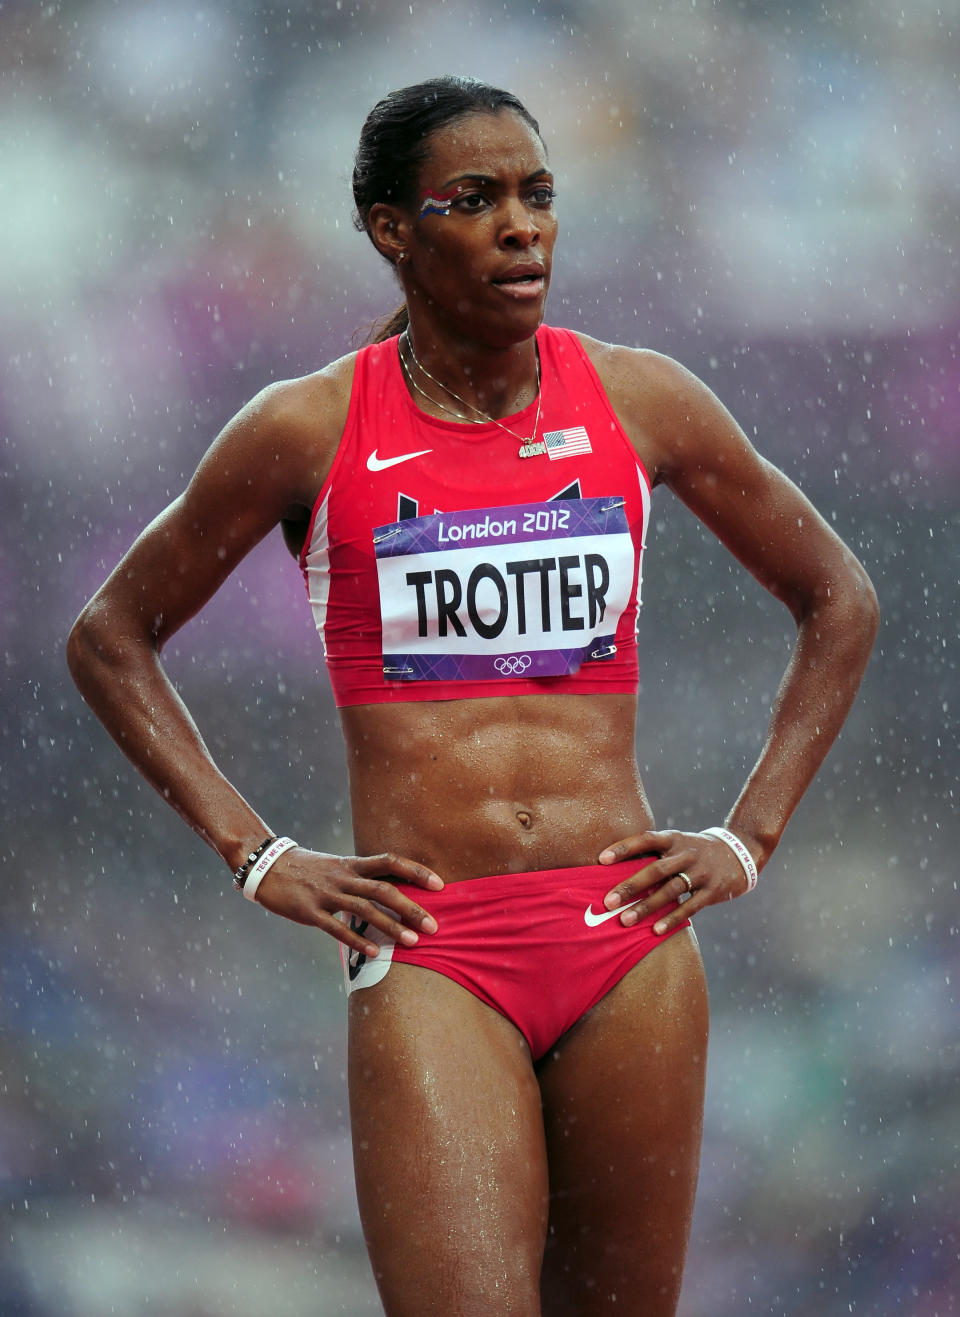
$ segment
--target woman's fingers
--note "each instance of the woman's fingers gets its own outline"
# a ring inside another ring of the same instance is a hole
[[[675,927],[690,919],[702,909],[713,902],[702,897],[694,898],[691,894],[690,898],[658,920],[653,926],[653,932],[658,936],[668,933]]]
[[[406,896],[388,881],[380,879],[355,879],[344,884],[344,892],[336,907],[338,911],[369,922],[394,939],[412,946],[418,939],[417,932],[434,933],[438,927],[434,917]]]
[[[392,941],[414,946],[420,934],[437,932],[437,920],[396,886],[397,881],[407,882],[438,891],[444,883],[433,871],[413,861],[390,854],[368,857],[343,857],[299,849],[276,863],[261,883],[256,898],[266,908],[293,921],[318,927],[352,948],[374,957],[378,947],[362,935],[366,927],[373,927]]]
[[[739,863],[722,841],[700,834],[650,831],[623,839],[606,848],[600,858],[603,863],[626,860],[644,853],[657,857],[614,886],[605,896],[604,903],[608,911],[630,905],[621,915],[621,923],[630,925],[666,907],[670,907],[652,928],[657,935],[667,933],[708,905],[734,898],[746,890],[744,876]]]
[[[368,925],[365,921],[359,920],[352,916],[348,921],[325,913],[316,916],[315,926],[321,930],[328,933],[344,945],[348,950],[357,952],[370,958],[376,957],[379,952],[378,944],[368,940],[365,935]]]
[[[390,877],[396,880],[407,882],[432,890],[441,890],[444,884],[440,876],[426,866],[392,853],[385,853],[377,856],[357,857],[350,857],[346,862],[354,865],[358,874],[367,877]]]
[[[633,924],[667,906],[673,906],[680,900],[683,904],[683,913],[680,917],[681,921],[689,916],[686,907],[689,901],[691,888],[678,876],[663,882],[653,891],[637,904],[631,904],[629,909],[625,910],[621,917],[621,922],[626,925]]]
[[[430,890],[441,890],[444,885],[442,880],[434,871],[414,861],[389,853],[371,857],[354,857],[351,861],[362,882],[351,889],[355,896],[374,902],[392,911],[414,936],[400,935],[400,939],[410,946],[417,941],[415,929],[431,934],[437,932],[437,923],[434,917],[411,899],[394,884],[398,881],[412,883]],[[391,936],[395,935],[395,930],[378,919],[373,921]]]
[[[610,864],[644,854],[654,853],[659,854],[669,846],[671,839],[682,834],[655,831],[651,830],[620,839],[604,849],[597,858],[600,864]]]
[[[697,853],[691,848],[673,850],[672,844],[666,853],[650,859],[609,890],[604,899],[605,908],[611,910],[634,901],[642,893],[654,888],[643,903],[644,908],[633,907],[640,912],[639,918],[676,897],[673,893],[663,894],[663,884],[683,870],[685,865],[695,863]],[[627,843],[632,846],[633,842],[643,842],[647,858],[654,852],[665,850],[663,839],[666,834],[645,833]],[[671,834],[671,838],[682,838],[684,834]]]

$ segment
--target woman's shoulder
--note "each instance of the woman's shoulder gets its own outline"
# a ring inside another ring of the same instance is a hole
[[[319,433],[334,434],[337,439],[342,432],[349,406],[356,361],[358,353],[352,352],[320,369],[300,377],[271,382],[247,404],[244,413],[265,433],[283,433],[287,439],[300,435],[315,441]]]
[[[634,347],[599,340],[579,331],[572,331],[595,370],[614,407],[648,429],[658,430],[665,422],[670,429],[678,417],[687,414],[712,395],[695,375],[675,359],[650,348]]]
[[[346,425],[357,355],[355,351],[305,376],[272,382],[253,398],[236,418],[245,443],[255,450],[251,457],[284,468],[294,484],[308,490],[318,488],[331,464]]]
[[[743,438],[726,410],[712,392],[696,375],[672,358],[654,350],[604,342],[574,330],[628,436],[642,454],[652,479],[659,480],[678,467],[699,462],[705,447],[713,451],[735,437],[738,444]]]
[[[695,378],[677,361],[653,349],[641,347],[630,347],[597,339],[581,331],[567,331],[575,337],[605,384],[609,381],[619,386],[635,391],[642,388],[653,390],[663,389],[672,390],[682,383]]]
[[[311,504],[332,462],[344,429],[349,408],[356,353],[351,353],[308,375],[269,383],[230,420],[209,449],[198,470],[198,488],[205,489],[211,482],[220,487],[237,472],[244,472],[261,495],[268,487],[285,506]]]

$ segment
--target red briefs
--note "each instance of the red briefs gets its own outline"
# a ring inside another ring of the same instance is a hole
[[[609,888],[657,858],[648,856],[611,865],[596,865],[482,877],[450,884],[438,893],[398,883],[410,897],[436,917],[440,930],[409,947],[394,943],[373,927],[350,917],[351,926],[381,947],[378,957],[369,958],[340,944],[348,994],[383,980],[393,962],[415,964],[435,971],[457,982],[512,1022],[526,1038],[535,1061],[547,1053],[560,1037],[656,946],[673,934],[655,935],[651,926],[675,906],[669,905],[627,927],[618,919],[625,906],[609,913],[602,903]]]

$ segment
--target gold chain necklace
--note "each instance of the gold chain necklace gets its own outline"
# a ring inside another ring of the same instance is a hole
[[[432,397],[418,384],[402,352],[400,352],[399,357],[404,373],[410,384],[417,392],[433,405],[438,407],[459,421],[479,425],[487,424],[486,422],[475,418],[466,416],[459,412],[455,411],[440,400]]]
[[[539,352],[536,352],[537,390],[537,407],[532,436],[525,438],[475,405],[462,398],[453,390],[434,377],[419,361],[412,346],[409,330],[405,330],[401,339],[414,364],[423,375],[462,405],[480,414],[481,420],[455,412],[438,399],[431,398],[414,379],[402,350],[398,343],[398,354],[405,373],[415,390],[432,403],[459,420],[479,425],[493,423],[516,439],[522,443],[518,453],[521,458],[536,456],[546,452],[546,444],[536,440],[541,415],[542,397]]]

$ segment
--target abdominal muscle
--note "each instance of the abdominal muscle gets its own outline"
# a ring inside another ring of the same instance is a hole
[[[593,864],[605,845],[654,825],[641,783],[634,753],[635,696],[630,695],[526,696],[349,707],[341,710],[349,763],[355,846],[360,855],[392,851],[430,866],[448,883],[485,875]]]

